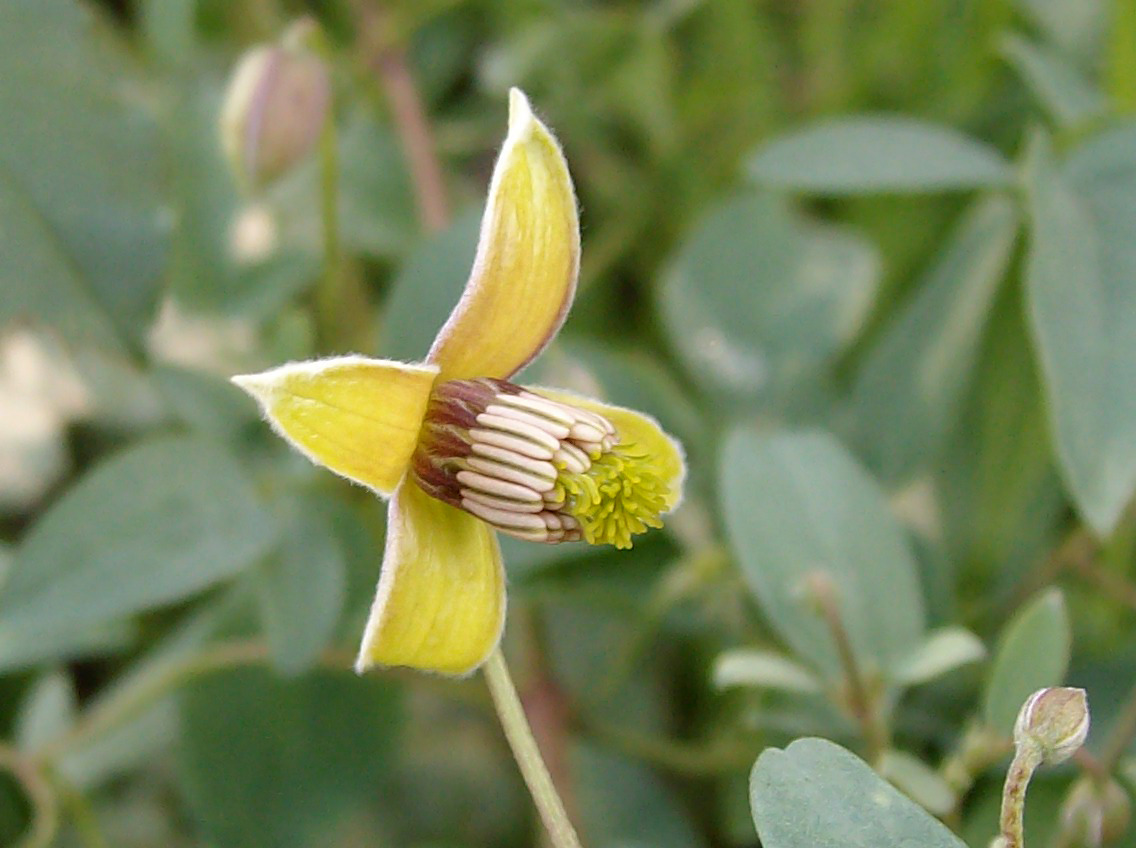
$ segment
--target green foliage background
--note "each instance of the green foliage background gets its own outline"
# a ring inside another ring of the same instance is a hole
[[[629,552],[504,542],[512,592],[506,648],[586,846],[757,846],[775,847],[953,845],[990,843],[1014,714],[1030,691],[1062,681],[1087,688],[1094,721],[1086,758],[1037,778],[1026,817],[1030,846],[1079,844],[1059,809],[1082,774],[1114,777],[1126,802],[1136,776],[1136,574],[1136,355],[1136,6],[1125,0],[660,0],[650,3],[316,0],[0,0],[0,739],[0,844],[80,846],[513,846],[537,844],[539,830],[480,683],[387,671],[359,679],[347,671],[378,574],[382,505],[286,450],[226,376],[332,351],[418,358],[464,284],[509,86],[520,85],[562,141],[578,187],[585,243],[580,297],[562,336],[524,378],[584,390],[652,413],[687,445],[692,483],[681,512]],[[324,263],[317,161],[306,161],[254,201],[240,193],[220,154],[216,122],[226,79],[241,53],[307,12],[328,34],[341,171],[338,205],[347,298],[329,339],[314,295]],[[407,149],[436,154],[445,187],[426,210]],[[428,135],[408,138],[401,69],[427,118]],[[1136,845],[1124,822],[1108,844]]]

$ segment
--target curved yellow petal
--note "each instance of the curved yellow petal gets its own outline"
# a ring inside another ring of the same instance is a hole
[[[510,90],[509,131],[494,169],[473,269],[461,299],[438,334],[426,360],[439,364],[443,379],[462,379],[486,376],[506,379],[532,360],[554,336],[565,319],[574,295],[579,266],[579,228],[575,195],[564,156],[551,132],[535,117],[522,91]]]
[[[636,411],[602,402],[563,390],[543,387],[526,387],[528,390],[565,404],[578,407],[606,418],[616,429],[620,444],[638,444],[644,448],[657,466],[660,477],[667,483],[671,493],[667,498],[667,512],[671,511],[681,502],[686,472],[685,454],[680,442],[666,433],[653,417]]]
[[[231,379],[259,402],[269,422],[280,435],[312,461],[388,497],[403,477],[416,444],[430,393],[438,373],[437,366],[350,356],[287,364],[259,374],[236,376]]]
[[[496,535],[484,522],[427,495],[408,478],[400,487],[389,505],[386,547],[378,586],[355,668],[360,673],[375,665],[404,666],[456,675],[471,673],[488,657],[500,639],[505,615],[505,578]]]

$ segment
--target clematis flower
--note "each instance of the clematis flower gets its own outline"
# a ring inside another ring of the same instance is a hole
[[[510,94],[508,133],[493,173],[474,264],[466,289],[422,362],[414,364],[352,356],[288,364],[260,374],[232,378],[256,399],[274,430],[313,461],[390,499],[385,550],[376,594],[356,664],[359,673],[375,665],[406,666],[448,674],[467,674],[479,666],[498,644],[505,616],[505,576],[495,531],[544,544],[574,541],[630,547],[633,536],[662,525],[659,518],[679,502],[685,469],[681,447],[648,416],[555,389],[518,386],[508,380],[546,346],[562,325],[574,297],[579,263],[579,230],[574,192],[563,154],[549,130],[534,116],[524,95],[514,88]]]

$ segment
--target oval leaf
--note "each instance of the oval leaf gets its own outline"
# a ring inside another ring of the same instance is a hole
[[[1066,168],[1059,171],[1043,141],[1033,145],[1028,181],[1032,230],[1027,269],[1027,282],[1032,328],[1046,388],[1059,463],[1080,513],[1099,535],[1109,535],[1136,489],[1136,405],[1132,389],[1136,382],[1136,357],[1132,357],[1132,339],[1136,337],[1136,256],[1131,235],[1136,227],[1136,128],[1130,127],[1101,135],[1073,154]]]
[[[807,596],[806,583],[811,574],[824,574],[834,583],[840,612],[856,654],[869,666],[884,671],[903,659],[924,633],[924,609],[913,555],[877,484],[834,439],[822,433],[795,433],[765,437],[743,427],[728,435],[721,464],[722,505],[727,531],[745,577],[769,619],[793,649],[831,675],[840,671],[832,636]]]
[[[919,846],[923,848],[964,848],[964,843],[910,799],[876,775],[866,763],[834,743],[822,739],[808,738],[793,742],[784,750],[769,748],[760,755],[751,774],[751,802],[755,823],[764,848],[882,848],[886,846]]]
[[[10,639],[42,638],[101,623],[185,597],[233,575],[265,553],[275,537],[275,522],[258,504],[256,492],[232,459],[213,445],[190,437],[171,437],[140,444],[105,461],[86,476],[44,515],[19,546],[9,579],[0,594],[0,646]]]
[[[995,654],[985,697],[984,716],[988,725],[1008,738],[1011,734],[1018,713],[1025,700],[1038,689],[1062,683],[1069,663],[1071,646],[1070,624],[1063,595],[1058,589],[1050,589],[1022,609],[1010,619],[1000,638]]]
[[[756,153],[750,163],[749,174],[762,185],[830,195],[873,193],[916,193],[1000,186],[1008,184],[1011,173],[1007,162],[996,149],[949,128],[898,116],[866,116],[826,120],[773,140]]]
[[[992,302],[1006,271],[1017,228],[1017,213],[1007,197],[993,196],[980,201],[966,214],[909,303],[904,305],[867,355],[854,383],[852,402],[854,442],[861,447],[871,467],[888,480],[902,479],[921,464],[934,460],[959,415],[961,404],[978,356],[979,345]]]
[[[857,332],[874,296],[879,274],[879,261],[874,248],[849,231],[816,224],[796,215],[783,200],[766,194],[736,197],[716,209],[680,250],[663,283],[660,308],[670,340],[690,372],[721,391],[746,398],[798,380],[824,362]]]

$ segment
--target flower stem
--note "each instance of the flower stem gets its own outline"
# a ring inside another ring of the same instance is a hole
[[[555,848],[580,848],[579,839],[568,817],[563,803],[556,789],[536,743],[500,648],[496,648],[484,667],[485,677],[502,727],[515,759]]]
[[[319,145],[321,218],[324,254],[323,275],[316,292],[316,315],[320,349],[325,350],[334,349],[343,336],[344,279],[339,230],[339,159],[337,131],[333,114],[325,122]]]
[[[16,848],[47,848],[53,844],[59,824],[58,799],[54,789],[39,766],[19,751],[0,742],[0,771],[7,771],[21,786],[31,806],[31,820],[22,841],[18,843]]]
[[[1003,792],[1000,821],[1001,839],[1000,848],[1024,848],[1024,838],[1023,821],[1026,790],[1034,772],[1042,759],[1040,751],[1033,745],[1021,745],[1016,751],[1007,774]]]

